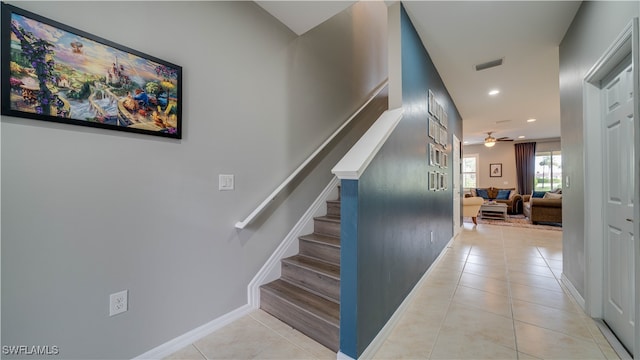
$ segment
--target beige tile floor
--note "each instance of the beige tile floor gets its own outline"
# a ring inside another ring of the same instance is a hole
[[[619,358],[600,331],[594,321],[585,315],[559,282],[562,269],[562,233],[558,231],[525,229],[487,225],[474,226],[465,223],[463,232],[453,242],[430,272],[394,329],[375,355],[374,359],[615,359]],[[172,355],[167,359],[335,359],[337,355],[262,311],[257,309],[249,315],[215,332]]]

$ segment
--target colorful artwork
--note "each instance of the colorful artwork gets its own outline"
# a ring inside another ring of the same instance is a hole
[[[181,67],[163,61],[77,30],[3,3],[2,8],[2,48],[11,50],[2,52],[2,114],[21,117],[134,132],[176,138],[181,138]]]

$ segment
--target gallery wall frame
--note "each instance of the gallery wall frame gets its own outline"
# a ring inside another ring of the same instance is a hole
[[[2,13],[0,25],[2,54],[0,58],[1,114],[9,116],[174,138],[182,139],[182,67],[11,5],[1,3]]]
[[[429,116],[429,121],[428,136],[433,139],[435,140],[438,138],[439,134],[439,130],[438,121],[433,116]]]
[[[436,172],[429,172],[429,190],[432,191],[437,191],[438,189],[438,173]]]
[[[448,142],[447,135],[447,130],[444,128],[439,128],[440,135],[439,136],[439,143],[444,146],[446,146]]]
[[[437,151],[436,147],[433,143],[429,143],[429,164],[432,166],[436,166],[440,165],[437,163]]]

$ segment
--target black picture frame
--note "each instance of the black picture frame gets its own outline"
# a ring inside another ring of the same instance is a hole
[[[1,3],[0,41],[2,49],[0,82],[2,115],[166,137],[182,139],[182,67],[8,4]]]
[[[502,163],[496,163],[494,164],[490,164],[490,177],[502,177]]]

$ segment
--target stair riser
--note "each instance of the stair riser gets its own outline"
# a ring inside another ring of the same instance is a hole
[[[340,298],[340,281],[317,272],[304,268],[283,262],[281,272],[281,278],[286,280],[296,285],[301,286],[321,295],[338,302]]]
[[[338,222],[325,221],[321,219],[314,219],[314,232],[321,234],[324,234],[336,237],[340,237],[340,223]]]
[[[299,253],[310,257],[314,257],[321,260],[335,264],[340,264],[340,248],[320,243],[300,239],[299,244]]]
[[[267,312],[323,345],[335,352],[339,352],[339,328],[334,325],[318,319],[306,311],[283,300],[270,292],[261,290],[261,308]]]
[[[340,208],[340,203],[331,202],[327,202],[327,215],[330,216],[340,217],[340,212],[341,206]]]

